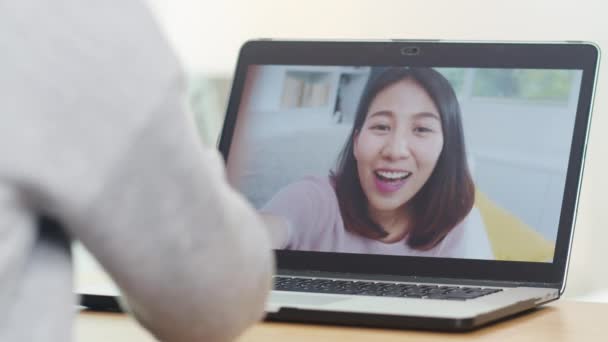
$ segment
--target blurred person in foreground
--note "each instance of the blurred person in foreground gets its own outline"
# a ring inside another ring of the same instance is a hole
[[[144,4],[134,0],[78,1],[74,0],[42,1],[0,1],[0,174],[0,329],[0,341],[71,341],[72,321],[76,312],[70,242],[77,239],[94,255],[120,288],[127,308],[145,328],[162,341],[230,341],[262,316],[264,302],[271,285],[272,256],[266,231],[250,205],[225,182],[222,160],[216,151],[201,145],[185,106],[184,83],[179,64]],[[43,216],[58,225],[40,223]]]

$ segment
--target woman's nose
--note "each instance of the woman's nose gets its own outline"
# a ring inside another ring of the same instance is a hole
[[[383,157],[391,159],[404,159],[410,157],[410,148],[407,137],[400,137],[392,136],[386,143],[383,147],[381,152]]]

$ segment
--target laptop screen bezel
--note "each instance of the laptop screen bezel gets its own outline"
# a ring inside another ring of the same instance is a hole
[[[276,255],[279,269],[346,273],[371,275],[375,274],[405,276],[471,279],[528,283],[564,284],[582,175],[599,54],[597,47],[591,43],[579,42],[542,43],[415,41],[381,41],[371,42],[349,41],[283,41],[257,40],[248,42],[241,48],[219,146],[220,151],[227,161],[248,68],[253,65],[339,65],[504,68],[575,69],[583,71],[572,140],[564,194],[553,262],[548,263],[399,256],[277,250]],[[415,55],[403,54],[403,48],[414,46],[418,49]]]

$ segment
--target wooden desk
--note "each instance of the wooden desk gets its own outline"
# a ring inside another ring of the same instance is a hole
[[[237,342],[302,341],[310,342],[343,341],[355,342],[362,341],[471,341],[531,341],[535,342],[546,341],[606,341],[606,325],[608,325],[608,304],[591,303],[560,300],[530,313],[480,329],[470,333],[444,333],[364,328],[265,322],[257,324],[243,334]],[[75,342],[99,342],[103,341],[124,342],[147,342],[155,340],[130,318],[121,314],[82,312],[77,317]]]

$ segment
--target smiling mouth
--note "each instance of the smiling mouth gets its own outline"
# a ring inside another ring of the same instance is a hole
[[[411,172],[403,171],[375,171],[374,173],[379,180],[386,182],[395,182],[402,181],[409,177],[412,173]]]
[[[407,183],[406,179],[412,175],[412,173],[407,171],[393,171],[378,170],[374,171],[375,179],[374,181],[376,188],[379,192],[387,195],[395,192],[403,187]]]

